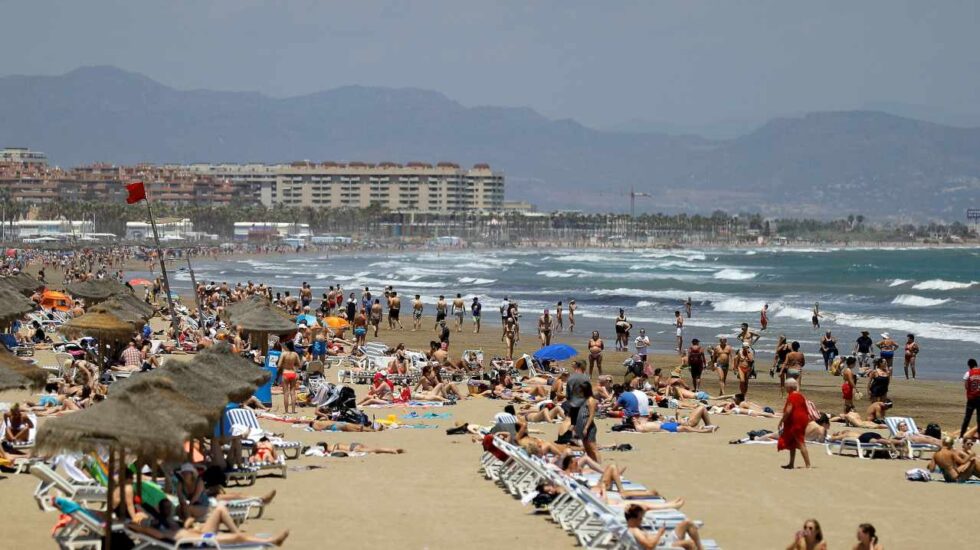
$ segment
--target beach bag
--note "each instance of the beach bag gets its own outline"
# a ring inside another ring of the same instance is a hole
[[[931,481],[931,474],[927,470],[920,468],[914,468],[906,472],[906,476],[907,480],[912,481],[928,482]]]
[[[942,439],[942,433],[941,428],[938,424],[934,423],[929,423],[924,431],[924,435],[932,437],[938,439]]]
[[[811,421],[815,421],[819,420],[821,415],[819,411],[813,402],[809,400],[806,400],[806,404],[808,412],[809,417]]]

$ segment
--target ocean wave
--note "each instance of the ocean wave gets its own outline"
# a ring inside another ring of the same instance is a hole
[[[578,254],[568,254],[556,256],[550,258],[556,261],[569,262],[578,262],[591,263],[608,262],[610,259],[610,255],[580,253]]]
[[[574,274],[561,271],[540,271],[536,273],[537,275],[549,278],[570,278],[574,276]]]
[[[912,281],[904,279],[893,279],[889,285],[889,287],[895,287],[903,285]]]
[[[716,279],[741,281],[739,280],[749,280],[755,278],[758,274],[757,272],[747,271],[731,268],[726,268],[719,271],[712,276]]]
[[[901,305],[913,307],[930,307],[944,304],[950,301],[950,299],[935,299],[914,295],[902,294],[893,299],[891,303],[895,305]]]
[[[648,307],[652,307],[658,305],[658,302],[654,301],[641,300],[636,303],[635,307],[641,308]]]
[[[686,291],[670,289],[664,290],[651,290],[631,288],[617,288],[613,289],[593,289],[589,293],[596,296],[617,296],[637,298],[647,298],[669,300],[683,301],[690,297],[692,301],[704,302],[709,301],[724,300],[728,295],[713,292],[691,291]]]
[[[774,317],[784,317],[809,322],[813,315],[812,310],[804,308],[789,306],[782,306],[774,312]]]
[[[670,251],[668,252],[648,252],[640,254],[640,257],[645,258],[661,259],[670,258],[678,258],[687,261],[705,261],[707,258],[704,253],[691,251]]]
[[[627,313],[627,320],[634,324],[634,329],[642,328],[640,324],[647,323],[659,325],[674,326],[673,316],[654,317],[632,316]],[[728,324],[721,322],[712,322],[694,318],[685,320],[685,327],[714,328],[719,328],[728,326]],[[600,312],[589,309],[577,311],[577,315],[585,318],[598,319],[608,319],[612,325],[616,315],[606,312]]]
[[[767,302],[763,300],[751,300],[739,298],[730,298],[716,302],[712,302],[711,306],[714,311],[721,312],[759,312]]]
[[[462,284],[483,285],[491,284],[497,281],[494,279],[477,278],[467,277],[463,277],[458,279],[458,282]]]
[[[894,332],[906,332],[915,334],[919,338],[927,338],[941,340],[954,340],[980,344],[980,326],[967,326],[938,323],[910,321],[874,316],[868,316],[842,313],[837,315],[837,324],[860,329],[875,329],[890,330]]]
[[[915,284],[911,288],[918,290],[937,290],[941,291],[952,290],[958,290],[967,289],[977,284],[976,280],[968,283],[959,282],[940,279],[932,279]]]

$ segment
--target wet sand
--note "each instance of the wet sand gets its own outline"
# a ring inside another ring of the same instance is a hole
[[[926,463],[912,460],[864,460],[827,456],[822,446],[810,446],[814,469],[783,471],[787,453],[777,453],[774,446],[727,444],[750,429],[775,429],[776,420],[716,415],[712,420],[722,428],[715,434],[621,434],[607,431],[613,420],[600,420],[600,443],[632,443],[633,452],[607,453],[604,457],[630,469],[627,476],[672,497],[686,497],[685,513],[706,523],[702,533],[726,548],[784,548],[807,517],[820,520],[831,549],[853,546],[856,526],[864,521],[875,524],[886,548],[958,547],[975,538],[975,508],[980,487],[906,482],[903,472]],[[245,491],[260,495],[273,488],[280,492],[263,517],[244,524],[250,533],[273,533],[288,527],[293,532],[286,547],[402,548],[570,548],[575,540],[477,474],[481,448],[466,436],[446,436],[445,429],[458,421],[487,424],[505,402],[479,398],[428,411],[453,413],[449,420],[422,420],[438,429],[402,429],[369,434],[311,433],[282,423],[262,421],[267,428],[306,443],[359,441],[368,445],[405,448],[406,454],[342,458],[302,458],[291,462],[287,480],[267,476]],[[34,476],[9,474],[0,479],[0,522],[5,548],[52,548],[49,532],[58,517],[38,511],[31,496],[37,484]],[[962,412],[963,390],[957,383],[908,381],[895,379],[891,385],[896,415],[913,415],[921,427],[934,420],[946,429],[958,427]],[[810,370],[804,380],[804,392],[823,410],[839,410],[839,379]],[[503,353],[499,326],[489,326],[476,336],[468,329],[451,337],[454,359],[463,348],[483,348],[486,358]],[[749,398],[779,410],[778,386],[765,367],[750,387]],[[403,341],[411,348],[426,348],[434,332],[381,331],[380,339],[390,345]],[[606,368],[619,379],[625,353],[606,352]],[[587,335],[561,333],[555,339],[583,350]],[[378,417],[407,413],[410,409],[367,409]],[[4,392],[0,399],[7,402],[25,398],[24,392]],[[675,358],[667,354],[655,358],[657,366],[673,366]],[[530,352],[538,346],[527,334],[518,348]],[[555,426],[536,424],[546,437],[555,437]],[[715,375],[706,373],[707,390],[717,392]],[[49,353],[37,354],[42,363],[51,361]],[[433,321],[427,318],[423,326],[430,330]],[[362,396],[366,386],[355,387]]]

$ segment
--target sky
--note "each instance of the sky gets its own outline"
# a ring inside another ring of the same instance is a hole
[[[690,128],[719,127],[801,112],[860,108],[884,102],[949,114],[980,115],[980,1],[912,1],[606,1],[471,2],[466,0],[373,2],[215,0],[77,1],[0,1],[0,74],[61,74],[84,65],[111,65],[141,73],[175,88],[256,91],[275,96],[294,96],[350,84],[421,88],[439,91],[465,105],[529,106],[552,118],[571,118],[598,128],[621,128],[637,122]]]

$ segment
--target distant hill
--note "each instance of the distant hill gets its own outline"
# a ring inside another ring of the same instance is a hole
[[[624,192],[632,185],[655,196],[637,203],[637,211],[758,210],[775,215],[863,213],[870,218],[900,217],[962,219],[966,206],[977,206],[980,195],[980,129],[950,127],[869,111],[831,112],[775,120],[738,138],[721,140],[661,133],[599,131],[570,120],[551,120],[527,108],[467,107],[433,91],[350,86],[281,100],[256,93],[175,90],[141,75],[109,67],[89,67],[52,77],[14,76],[0,78],[0,146],[25,146],[46,152],[54,163],[67,166],[100,161],[119,163],[326,160],[487,162],[509,175],[508,198],[532,200],[544,209],[628,210]]]

